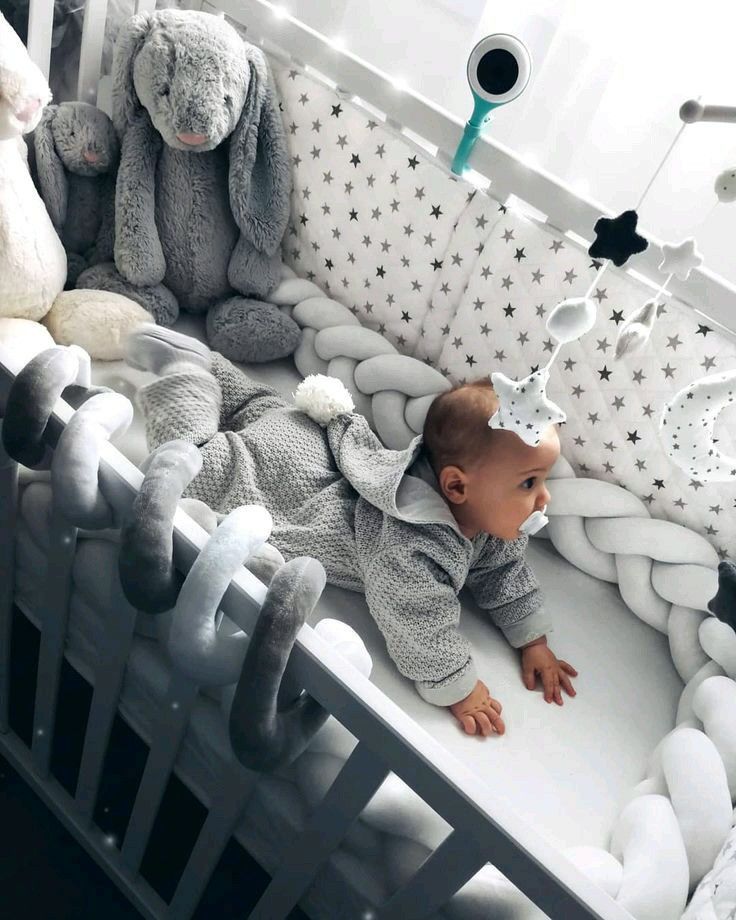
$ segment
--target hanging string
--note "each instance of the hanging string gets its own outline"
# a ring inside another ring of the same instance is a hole
[[[677,133],[656,169],[634,209],[638,212],[642,204],[663,167],[675,147],[686,127],[688,126],[687,123],[683,123]]]
[[[683,123],[679,129],[659,163],[639,199],[634,209],[637,213],[651,189],[656,179],[662,170],[666,162],[672,153],[688,123]],[[599,270],[584,296],[586,300],[590,297],[611,263],[610,260],[606,260]],[[665,288],[672,276],[670,276],[665,283]],[[663,293],[663,288],[659,290]]]

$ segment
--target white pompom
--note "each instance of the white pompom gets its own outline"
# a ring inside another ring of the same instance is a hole
[[[343,383],[339,379],[320,374],[307,376],[298,387],[294,395],[296,407],[320,424],[325,425],[335,418],[344,413],[350,413],[354,411],[354,403],[350,393]]]

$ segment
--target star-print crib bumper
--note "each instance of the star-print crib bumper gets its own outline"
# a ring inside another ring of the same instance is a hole
[[[708,538],[723,560],[733,554],[736,535],[733,487],[726,483],[702,483],[682,472],[667,457],[657,429],[664,405],[683,387],[705,373],[736,369],[736,347],[688,307],[673,299],[661,306],[648,343],[642,350],[614,358],[617,332],[625,317],[651,297],[653,291],[626,273],[610,267],[591,295],[597,307],[597,323],[586,335],[568,345],[552,367],[547,393],[568,414],[560,430],[563,453],[579,474],[619,484],[640,497],[655,517],[676,521]],[[544,325],[549,312],[565,297],[581,296],[593,281],[600,264],[575,243],[547,227],[507,209],[487,235],[454,315],[444,319],[443,345],[436,365],[454,381],[468,380],[496,370],[518,379],[547,363],[555,345]],[[733,454],[734,440],[729,430],[736,418],[728,409],[715,428],[719,449]]]
[[[312,281],[351,310],[361,323],[381,333],[403,353],[412,354],[430,306],[435,280],[455,227],[475,191],[376,118],[370,117],[333,90],[300,71],[272,62],[273,75],[282,100],[283,118],[293,166],[292,218],[284,241],[284,259],[298,275]]]
[[[569,238],[509,208],[455,176],[395,128],[350,102],[348,97],[297,68],[272,60],[293,166],[292,218],[284,241],[284,259],[298,275],[312,281],[351,311],[361,324],[380,333],[400,351],[430,363],[454,381],[471,380],[497,370],[518,380],[547,362],[555,346],[544,325],[551,309],[564,298],[583,296],[602,264]],[[723,559],[733,555],[736,533],[733,490],[728,484],[702,483],[681,472],[668,458],[658,435],[659,416],[666,402],[685,385],[704,374],[736,369],[736,346],[689,307],[670,298],[660,309],[650,340],[641,351],[614,359],[617,330],[654,292],[625,271],[611,266],[591,294],[598,313],[595,328],[566,348],[552,366],[547,395],[568,414],[561,431],[563,453],[579,474],[623,485],[646,502],[653,516],[678,522],[705,536]],[[725,411],[715,429],[720,451],[736,453],[728,429],[736,417]]]

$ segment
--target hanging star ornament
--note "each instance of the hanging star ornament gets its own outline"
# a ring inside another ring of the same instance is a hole
[[[675,275],[679,280],[686,281],[692,270],[702,264],[703,256],[696,248],[696,242],[694,238],[689,238],[676,245],[672,244],[663,244],[662,249],[664,258],[658,267],[659,271],[666,275]]]
[[[718,564],[718,592],[707,604],[708,610],[714,614],[718,619],[727,624],[736,632],[736,565],[732,562],[723,560]]]
[[[614,219],[602,217],[596,222],[594,229],[597,238],[587,252],[594,258],[601,258],[610,259],[618,267],[622,267],[631,256],[647,249],[648,243],[646,239],[636,233],[638,214],[632,210],[627,210]]]
[[[535,447],[540,443],[542,433],[551,424],[566,421],[566,415],[559,407],[548,399],[545,390],[549,377],[549,372],[546,367],[537,371],[520,381],[513,381],[500,372],[491,373],[491,380],[499,402],[499,408],[489,420],[488,425],[492,428],[512,431],[528,444]]]

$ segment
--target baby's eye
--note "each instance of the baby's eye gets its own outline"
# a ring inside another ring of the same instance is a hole
[[[536,481],[536,477],[530,477],[522,483],[522,488],[526,488],[527,487],[527,483],[532,483],[532,484]],[[532,486],[528,487],[531,488]]]
[[[164,86],[158,91],[159,96],[165,97],[169,96],[170,91],[168,86]]]

